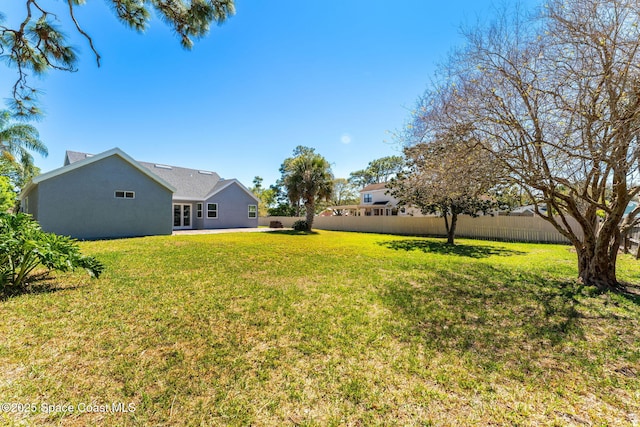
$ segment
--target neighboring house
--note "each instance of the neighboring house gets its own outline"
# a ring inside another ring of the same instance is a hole
[[[397,199],[388,194],[386,194],[387,190],[385,183],[379,183],[366,186],[360,192],[360,215],[365,216],[385,216],[398,215],[399,212]]]
[[[389,194],[386,194],[388,190],[385,183],[377,183],[366,186],[360,192],[360,204],[354,205],[333,206],[329,208],[335,211],[339,211],[342,215],[365,216],[423,216],[419,209],[411,207],[400,207],[397,199]]]
[[[33,215],[45,231],[85,239],[109,238],[169,234],[178,229],[202,229],[258,227],[258,199],[236,179],[222,179],[214,172],[136,161],[117,148],[96,155],[67,151],[63,167],[35,177],[21,195],[22,210]]]
[[[528,205],[522,206],[515,208],[508,212],[508,216],[529,216],[527,217],[537,216],[535,209],[535,205],[531,204],[532,205]],[[539,209],[542,214],[546,215],[547,211],[546,204],[540,204]]]

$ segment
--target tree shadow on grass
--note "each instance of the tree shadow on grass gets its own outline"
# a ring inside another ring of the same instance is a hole
[[[538,359],[553,355],[552,349],[568,341],[580,341],[584,339],[584,318],[581,301],[589,297],[591,290],[576,281],[555,280],[532,274],[515,273],[490,266],[466,266],[464,271],[436,270],[436,276],[417,273],[409,279],[388,285],[383,298],[392,310],[406,318],[410,326],[401,332],[409,342],[417,339],[433,351],[450,351],[469,354],[483,366],[493,366],[510,361],[533,363]],[[595,317],[608,317],[608,313],[597,313]]]
[[[5,286],[4,288],[0,288],[0,303],[10,299],[30,294],[42,294],[53,293],[64,290],[76,289],[80,286],[59,286],[59,283],[55,279],[47,273],[42,273],[31,276],[25,286],[20,286],[16,287],[12,286]]]
[[[478,378],[491,378],[495,374],[526,383],[542,380],[552,383],[560,383],[576,374],[584,376],[588,382],[597,382],[612,371],[621,372],[636,364],[637,353],[629,343],[637,342],[638,334],[633,325],[637,315],[636,307],[622,302],[618,295],[602,295],[595,287],[585,286],[576,279],[559,277],[541,272],[517,271],[483,263],[469,263],[457,269],[435,265],[429,270],[415,270],[387,284],[381,297],[389,309],[402,319],[391,333],[406,342],[419,343],[427,350],[426,354],[443,355],[446,361],[452,356],[462,360],[464,369],[468,369]],[[616,377],[623,389],[636,381],[635,374],[631,379]]]
[[[306,231],[286,230],[280,230],[276,231],[270,231],[269,234],[280,235],[298,236],[309,235],[318,235],[319,233],[315,231]]]
[[[622,287],[618,293],[624,298],[633,303],[640,306],[640,285],[636,285],[628,283],[621,283]]]
[[[430,240],[410,239],[404,240],[393,240],[381,242],[378,244],[387,248],[399,251],[420,251],[426,253],[435,253],[440,254],[461,256],[473,258],[484,258],[492,256],[506,256],[521,255],[525,254],[524,252],[508,249],[502,247],[482,245],[450,245],[444,242]]]

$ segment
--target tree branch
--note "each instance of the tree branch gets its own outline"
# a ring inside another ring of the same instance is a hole
[[[78,32],[86,38],[96,58],[97,66],[100,67],[100,61],[101,57],[94,45],[93,40],[80,26],[74,15],[74,10],[72,0],[67,0],[68,5],[69,9],[69,14]]]

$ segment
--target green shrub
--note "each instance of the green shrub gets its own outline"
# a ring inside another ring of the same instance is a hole
[[[277,207],[268,209],[267,212],[269,216],[294,216],[296,215],[296,211],[295,207],[289,205],[284,203],[280,203]]]
[[[12,185],[10,179],[6,176],[0,176],[0,212],[7,212],[11,210],[14,206],[16,202],[16,195],[13,190]]]
[[[40,267],[44,268],[46,273],[54,270],[63,271],[68,271],[83,267],[92,277],[99,277],[105,267],[93,257],[82,255],[76,241],[66,236],[60,236],[42,231],[38,223],[28,215],[21,213],[16,214],[0,213],[0,291],[10,287],[16,289],[25,287],[32,273]]]
[[[309,231],[309,227],[307,222],[304,220],[297,220],[292,226],[292,228],[296,231]]]

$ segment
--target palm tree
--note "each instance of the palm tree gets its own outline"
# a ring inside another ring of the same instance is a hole
[[[21,187],[32,177],[38,173],[38,169],[35,167],[33,157],[29,151],[45,156],[49,155],[46,147],[39,138],[39,134],[36,128],[31,125],[12,122],[10,111],[0,111],[0,155],[4,161],[8,162],[16,172],[14,179],[16,185]]]
[[[323,199],[327,200],[331,197],[333,188],[333,175],[328,161],[322,156],[311,151],[300,155],[294,158],[287,164],[284,179],[284,184],[291,203],[297,205],[301,199],[306,209],[306,221],[309,232],[311,230],[315,213],[315,206],[317,201]]]

